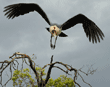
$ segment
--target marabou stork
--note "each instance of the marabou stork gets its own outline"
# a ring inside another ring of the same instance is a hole
[[[46,28],[51,34],[50,44],[51,48],[55,49],[55,46],[58,35],[60,37],[67,37],[67,35],[61,31],[66,30],[70,28],[79,23],[81,23],[85,32],[87,37],[89,37],[89,41],[91,42],[91,40],[94,44],[94,42],[97,43],[97,41],[100,42],[100,37],[103,41],[104,34],[103,33],[95,23],[84,15],[83,14],[79,14],[71,18],[64,23],[60,25],[59,25],[56,23],[54,23],[54,24],[50,22],[46,14],[38,4],[32,3],[20,3],[16,4],[13,4],[5,7],[5,8],[4,12],[7,12],[4,14],[8,16],[6,17],[10,19],[11,17],[12,19],[21,15],[23,15],[32,11],[35,11],[39,13],[45,20],[50,26],[50,28]],[[55,39],[54,46],[52,43],[52,38],[54,35]]]

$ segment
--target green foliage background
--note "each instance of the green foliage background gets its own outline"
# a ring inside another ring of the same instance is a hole
[[[29,75],[30,70],[27,68],[25,69],[21,70],[23,71],[19,70],[15,70],[13,74],[12,80],[13,82],[13,86],[16,87],[17,86],[24,87],[23,84],[24,83],[25,86],[26,84],[26,87],[32,87],[32,85],[33,83],[35,87],[38,87],[37,84],[36,80],[37,82],[36,78],[36,76],[34,80],[30,74]],[[46,87],[75,87],[74,83],[72,79],[73,78],[69,78],[64,75],[60,75],[60,77],[58,77],[58,78],[54,80],[51,78],[49,80],[47,84],[46,83]],[[36,71],[37,70],[39,74],[39,79],[41,75],[41,67],[36,67]],[[44,68],[42,71],[42,75],[45,76],[46,75],[45,70]],[[26,83],[23,82],[27,81]],[[43,80],[45,80],[44,78]]]

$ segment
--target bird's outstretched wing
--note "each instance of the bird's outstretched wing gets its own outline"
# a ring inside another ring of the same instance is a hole
[[[69,36],[64,33],[62,31],[59,35],[59,37],[66,37]]]
[[[93,43],[94,43],[94,40],[97,44],[97,39],[100,43],[100,38],[101,38],[103,41],[104,34],[103,33],[98,27],[95,23],[82,14],[79,14],[75,16],[68,20],[64,23],[61,25],[62,30],[64,30],[69,29],[69,28],[74,26],[75,25],[79,23],[82,23],[83,25],[83,27],[87,37],[89,36],[89,41],[91,41],[91,38]],[[100,37],[99,39],[99,35]]]
[[[23,15],[32,11],[36,11],[44,18],[46,22],[50,25],[50,22],[46,14],[38,4],[30,3],[17,3],[19,4],[15,4],[7,6],[3,9],[6,9],[3,11],[7,13],[4,14],[8,16],[6,17],[10,19],[10,18],[14,19],[12,18],[17,17],[20,15]]]
[[[46,28],[48,32],[50,32],[49,28]]]

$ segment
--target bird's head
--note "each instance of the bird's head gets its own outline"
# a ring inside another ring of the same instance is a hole
[[[54,35],[54,37],[58,36],[61,32],[61,29],[59,28],[55,25],[51,26],[50,25],[50,30],[49,30],[52,35],[52,38]]]
[[[55,37],[56,39],[56,36],[59,36],[61,32],[61,29],[56,26],[57,25],[54,25],[50,26],[50,28],[45,28],[51,33],[52,37]]]

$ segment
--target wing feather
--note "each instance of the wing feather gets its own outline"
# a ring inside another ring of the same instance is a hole
[[[103,33],[95,23],[89,19],[84,15],[83,14],[79,14],[71,18],[61,25],[62,30],[65,30],[70,28],[74,26],[79,23],[81,23],[85,32],[87,37],[88,37],[90,42],[92,41],[94,44],[94,42],[97,43],[97,41],[100,42],[100,38],[101,38],[103,41],[104,34]],[[100,37],[99,39],[99,35]]]
[[[18,17],[18,16],[26,14],[33,11],[37,11],[45,20],[50,26],[50,22],[46,14],[38,4],[30,3],[17,3],[19,4],[15,4],[4,7],[5,10],[4,11],[5,13],[6,11],[5,16],[6,14],[9,19],[12,18]]]

